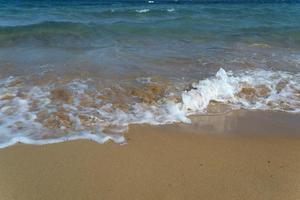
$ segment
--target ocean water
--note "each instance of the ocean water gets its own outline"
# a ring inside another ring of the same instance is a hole
[[[107,1],[0,1],[0,147],[4,147],[20,142],[36,144],[43,144],[75,139],[90,139],[101,143],[110,140],[120,143],[125,141],[123,135],[130,124],[146,123],[155,125],[180,122],[191,123],[189,116],[195,114],[205,115],[226,113],[237,109],[260,110],[294,113],[300,113],[300,5],[295,1],[181,1]]]

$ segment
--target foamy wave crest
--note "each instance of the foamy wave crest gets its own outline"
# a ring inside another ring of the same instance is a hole
[[[170,8],[166,10],[169,12],[174,12],[176,10],[174,8]]]
[[[215,77],[199,81],[199,83],[193,85],[193,90],[183,92],[182,97],[182,104],[181,106],[184,111],[190,113],[201,112],[205,110],[211,101],[215,101],[225,103],[239,108],[250,109],[271,110],[291,112],[300,112],[300,74],[292,74],[285,72],[276,72],[261,70],[247,71],[249,72],[242,73],[237,76],[232,75],[232,73],[226,73],[224,69],[220,69],[217,73]]]
[[[210,107],[220,103],[234,109],[248,109],[271,110],[289,112],[300,112],[300,75],[286,72],[277,72],[262,70],[256,70],[239,73],[226,72],[221,68],[214,76],[198,82],[176,96],[172,93],[157,86],[148,78],[144,81],[139,81],[140,84],[144,84],[144,88],[127,89],[123,88],[100,90],[88,81],[75,80],[63,85],[56,85],[59,83],[53,83],[41,86],[33,86],[27,85],[17,78],[11,77],[0,80],[0,148],[12,145],[18,142],[30,144],[44,144],[60,142],[68,140],[87,139],[101,143],[111,140],[118,143],[126,142],[123,135],[130,124],[139,124],[144,123],[156,125],[178,122],[190,123],[189,115],[200,113],[205,114],[210,114]]]
[[[136,10],[137,13],[146,13],[150,11],[150,9],[139,9],[141,10]]]

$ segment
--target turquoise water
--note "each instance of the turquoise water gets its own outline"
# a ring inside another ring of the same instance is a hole
[[[85,59],[92,67],[101,68],[108,66],[114,69],[113,73],[126,73],[134,71],[138,68],[148,69],[147,73],[154,73],[158,70],[167,75],[161,64],[186,61],[190,65],[199,65],[198,59],[207,59],[217,66],[211,69],[213,73],[221,65],[226,68],[227,60],[244,57],[252,62],[254,52],[260,52],[263,58],[257,58],[257,62],[262,59],[268,60],[273,54],[272,62],[286,62],[282,57],[292,57],[287,59],[293,59],[298,56],[300,40],[300,4],[184,4],[166,3],[162,4],[156,3],[117,3],[107,4],[107,2],[98,3],[92,2],[81,3],[77,1],[70,3],[10,3],[1,3],[0,10],[0,64],[10,63],[15,65],[26,64],[27,69],[37,65],[56,65],[61,69],[61,65],[78,63]],[[275,67],[291,71],[298,71],[292,66],[272,66],[264,66],[254,61],[253,65],[260,65],[260,67]],[[280,58],[275,57],[280,54]]]
[[[160,124],[179,122],[190,122],[188,115],[202,113],[200,114],[224,113],[234,109],[266,110],[299,113],[300,103],[300,4],[290,1],[286,3],[234,3],[237,1],[221,1],[225,3],[201,3],[195,1],[47,1],[42,3],[35,1],[12,1],[8,3],[0,0],[0,148],[19,142],[43,144],[71,139],[88,138],[102,143],[111,138],[117,142],[123,142],[122,133],[127,129],[129,124],[139,123]]]

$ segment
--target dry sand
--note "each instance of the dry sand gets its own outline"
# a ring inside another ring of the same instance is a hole
[[[239,114],[223,116],[199,117],[194,120],[194,125],[182,125],[182,124],[154,127],[144,125],[132,126],[127,134],[128,144],[120,145],[111,143],[99,144],[89,141],[74,141],[56,144],[39,146],[21,144],[0,150],[0,200],[58,200],[119,199],[138,200],[151,199],[155,200],[166,199],[198,199],[211,200],[215,199],[260,200],[300,200],[300,138],[296,135],[299,130],[299,115],[289,115],[277,113],[260,113],[254,112],[243,114]]]

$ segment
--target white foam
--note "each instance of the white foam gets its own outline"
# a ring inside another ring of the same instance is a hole
[[[96,135],[88,133],[78,133],[78,134],[70,136],[66,136],[58,138],[46,139],[40,139],[36,140],[29,137],[20,136],[11,138],[7,141],[0,144],[0,148],[3,148],[14,145],[18,143],[29,144],[40,145],[51,144],[69,141],[84,139],[86,139],[97,142],[102,144],[110,140],[111,140],[116,143],[120,144],[125,143],[125,139],[124,136],[120,135],[110,135],[112,136],[98,134]]]
[[[215,76],[205,79],[193,84],[192,90],[182,92],[180,101],[176,103],[169,100],[160,100],[153,104],[148,104],[137,102],[130,102],[128,105],[129,109],[125,111],[114,107],[111,102],[104,103],[95,97],[102,93],[96,90],[89,93],[91,89],[87,86],[87,81],[75,80],[65,85],[67,89],[71,90],[73,95],[73,100],[71,104],[58,104],[51,101],[50,92],[55,87],[55,83],[43,86],[36,86],[27,88],[21,85],[11,86],[10,84],[17,79],[13,77],[0,80],[0,149],[14,144],[20,142],[28,144],[45,144],[61,142],[68,140],[87,139],[102,143],[111,140],[117,143],[124,143],[125,140],[122,133],[127,130],[130,124],[139,124],[143,123],[157,125],[178,122],[190,123],[189,115],[197,113],[206,113],[208,106],[211,101],[218,101],[236,108],[267,110],[277,110],[287,112],[300,112],[300,74],[292,74],[287,72],[273,71],[268,71],[260,69],[238,73],[227,72],[221,68]],[[47,110],[49,113],[56,112],[59,107],[63,107],[66,111],[71,123],[71,127],[62,126],[54,130],[50,130],[37,120],[37,113],[42,110]],[[100,101],[99,106],[80,106],[80,100],[87,93],[96,95],[91,97],[96,103]],[[82,124],[79,117],[79,114],[88,116],[90,122],[89,126]],[[26,90],[27,97],[18,97],[18,92]],[[152,81],[147,78],[136,79],[142,83]],[[250,88],[250,94],[243,92],[243,88]],[[261,88],[265,90],[262,95],[259,93]],[[36,108],[32,110],[31,107],[34,102]],[[115,134],[106,134],[107,132]]]
[[[139,9],[141,10],[136,10],[137,13],[146,13],[150,11],[150,9]]]
[[[300,106],[299,90],[300,80],[299,74],[293,75],[286,72],[275,72],[263,70],[255,70],[242,73],[237,76],[229,75],[222,68],[217,72],[216,76],[208,79],[199,81],[198,83],[193,85],[194,89],[182,93],[182,101],[181,106],[183,110],[188,113],[202,112],[206,109],[210,101],[212,100],[238,106],[247,109],[277,110],[289,112],[299,112]],[[256,96],[251,100],[238,95],[244,87],[248,88],[259,89],[259,87],[264,87],[269,93],[265,96]],[[276,86],[282,82],[286,84],[281,91],[277,91]],[[283,101],[287,106],[281,106]]]
[[[170,8],[166,10],[169,12],[174,12],[176,10],[174,8]]]
[[[186,112],[193,112],[202,111],[207,108],[208,105],[211,100],[221,101],[223,102],[234,97],[234,94],[237,90],[236,81],[229,79],[224,69],[220,69],[217,73],[215,78],[199,81],[199,83],[194,85],[195,88],[198,88],[190,91],[186,91],[182,93],[182,109]]]

